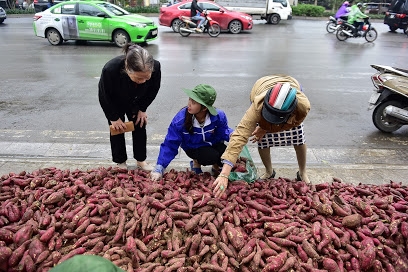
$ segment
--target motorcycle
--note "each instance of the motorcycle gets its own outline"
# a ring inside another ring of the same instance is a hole
[[[333,33],[339,28],[342,23],[343,22],[347,20],[347,16],[343,17],[341,17],[338,19],[332,16],[330,16],[328,21],[326,23],[326,31],[329,33]]]
[[[356,38],[360,37],[364,37],[365,38],[367,42],[371,42],[375,41],[378,35],[378,34],[375,28],[371,26],[371,22],[370,24],[369,19],[368,17],[364,19],[364,25],[363,25],[361,33],[357,32],[355,26],[345,21],[341,23],[337,30],[336,35],[337,39],[340,41],[344,41],[351,37]]]
[[[201,15],[205,17],[205,19],[203,23],[200,27],[201,32],[196,30],[198,21],[196,20],[192,20],[191,17],[185,16],[179,16],[179,18],[182,22],[180,23],[179,30],[180,35],[184,37],[188,37],[189,35],[193,33],[197,33],[201,34],[205,32],[209,32],[207,33],[212,37],[217,37],[221,33],[221,29],[219,23],[216,21],[212,20],[207,11],[205,9],[204,11]]]
[[[374,109],[372,116],[372,120],[376,128],[383,132],[390,133],[396,131],[404,125],[408,125],[408,70],[389,66],[377,65],[370,65],[379,72],[371,76],[372,82],[376,89],[374,91],[369,100],[369,106],[368,110]]]

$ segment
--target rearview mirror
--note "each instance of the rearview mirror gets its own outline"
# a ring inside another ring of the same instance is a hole
[[[99,12],[98,14],[97,12],[97,17],[102,17],[106,18],[107,16],[107,14],[103,12]]]

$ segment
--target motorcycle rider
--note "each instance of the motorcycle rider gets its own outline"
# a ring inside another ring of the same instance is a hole
[[[353,35],[356,36],[361,36],[363,35],[359,32],[361,31],[364,24],[364,19],[368,17],[368,16],[364,14],[361,10],[361,9],[363,6],[363,5],[360,1],[359,3],[352,5],[351,10],[348,16],[348,23],[353,25],[355,27]]]
[[[196,29],[197,32],[202,32],[202,30],[200,28],[203,23],[204,23],[205,19],[202,15],[201,17],[201,13],[203,13],[203,9],[197,4],[197,0],[193,0],[191,4],[191,19],[199,21],[199,22]]]
[[[350,1],[345,1],[340,7],[336,13],[334,17],[337,19],[341,18],[342,19],[346,20],[349,12],[350,8],[349,8],[353,1],[352,0]],[[342,18],[343,17],[345,18]]]

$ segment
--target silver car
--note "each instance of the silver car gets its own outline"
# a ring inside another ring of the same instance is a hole
[[[1,6],[0,8],[0,24],[4,22],[3,21],[7,18],[7,15],[5,11]]]

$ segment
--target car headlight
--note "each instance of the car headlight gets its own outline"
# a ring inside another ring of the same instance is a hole
[[[242,15],[240,16],[246,20],[250,20],[248,21],[252,20],[252,17],[251,16]]]
[[[134,27],[144,28],[148,25],[147,24],[143,23],[136,23],[130,22],[132,23],[127,23],[130,25]]]

